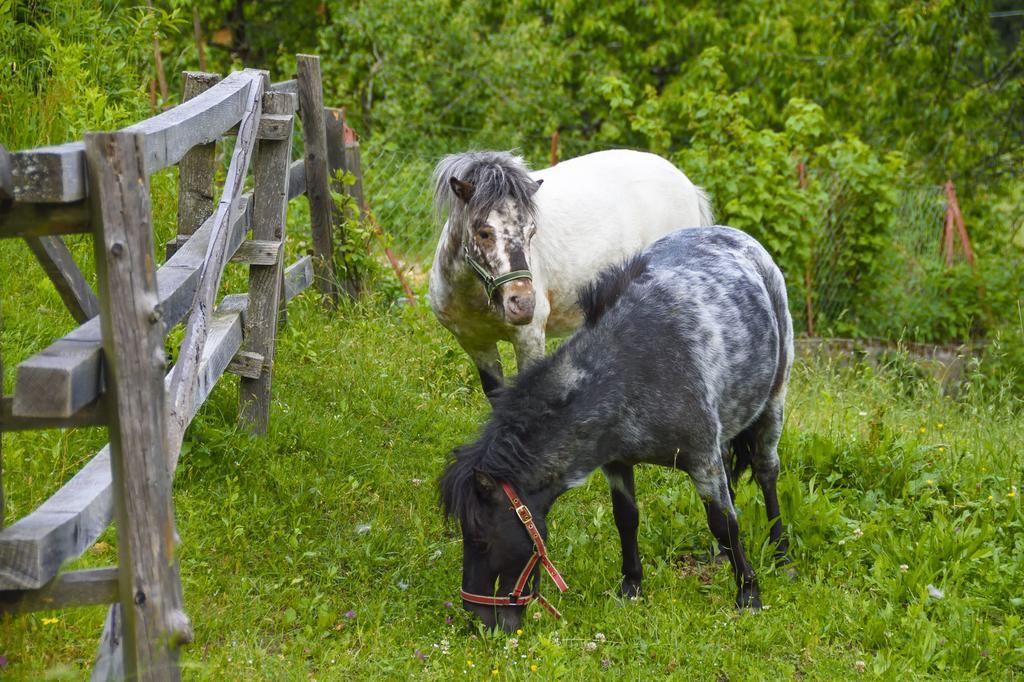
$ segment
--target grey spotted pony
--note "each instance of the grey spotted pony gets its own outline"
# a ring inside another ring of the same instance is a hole
[[[755,609],[762,605],[756,577],[740,542],[731,484],[749,466],[763,491],[779,564],[789,562],[776,490],[779,462],[777,448],[783,425],[784,402],[793,355],[793,335],[784,278],[765,249],[751,237],[730,227],[679,230],[661,239],[623,265],[606,270],[579,295],[585,325],[555,352],[520,374],[514,384],[498,392],[492,414],[477,442],[457,448],[439,483],[444,512],[460,524],[463,538],[463,605],[490,627],[518,628],[526,603],[542,600],[538,587],[542,567],[564,588],[545,547],[547,515],[555,499],[600,467],[610,483],[613,511],[622,546],[622,594],[632,597],[640,592],[642,569],[637,543],[639,515],[635,500],[633,466],[640,463],[658,464],[688,472],[704,502],[708,526],[731,563],[737,587],[736,605]]]

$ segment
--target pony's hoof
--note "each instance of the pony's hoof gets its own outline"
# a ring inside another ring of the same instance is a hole
[[[758,595],[747,596],[747,599],[739,598],[737,600],[737,610],[741,612],[760,612],[762,609],[762,603]]]
[[[621,596],[627,599],[632,600],[639,598],[641,590],[641,585],[640,581],[628,579],[623,579],[620,589]]]

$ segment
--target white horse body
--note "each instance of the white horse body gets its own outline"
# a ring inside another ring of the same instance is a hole
[[[613,150],[589,154],[528,175],[544,184],[533,196],[537,230],[528,244],[528,262],[535,298],[533,320],[518,326],[506,323],[501,310],[492,305],[477,277],[461,257],[462,227],[444,223],[429,278],[430,305],[441,323],[450,330],[478,366],[487,391],[486,371],[502,378],[495,342],[503,340],[512,342],[520,369],[543,356],[546,335],[563,336],[575,330],[583,321],[576,300],[578,290],[606,266],[621,262],[667,233],[681,228],[713,225],[709,202],[702,191],[670,162],[654,154],[625,150]]]
[[[544,179],[543,190],[534,195],[537,208],[537,233],[531,245],[532,269],[539,299],[547,299],[551,306],[544,330],[552,336],[564,336],[575,330],[582,320],[576,301],[577,291],[606,266],[619,263],[664,235],[683,227],[698,227],[712,222],[703,193],[678,169],[666,160],[653,154],[624,150],[612,150],[579,157],[531,174],[535,179]]]

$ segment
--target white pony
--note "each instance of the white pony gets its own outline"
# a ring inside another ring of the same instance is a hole
[[[546,335],[565,336],[583,322],[576,293],[607,265],[619,263],[664,235],[680,228],[713,225],[713,217],[706,194],[668,161],[654,154],[614,149],[582,156],[543,170],[530,172],[522,158],[507,152],[469,152],[443,157],[433,174],[436,217],[448,216],[440,235],[429,280],[430,305],[438,319],[452,333],[477,366],[484,392],[490,396],[502,385],[503,377],[496,341],[512,342],[520,371],[544,355]]]

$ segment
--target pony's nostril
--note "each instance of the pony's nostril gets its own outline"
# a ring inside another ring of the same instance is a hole
[[[520,307],[520,297],[517,295],[513,295],[509,297],[509,305],[517,309]]]

